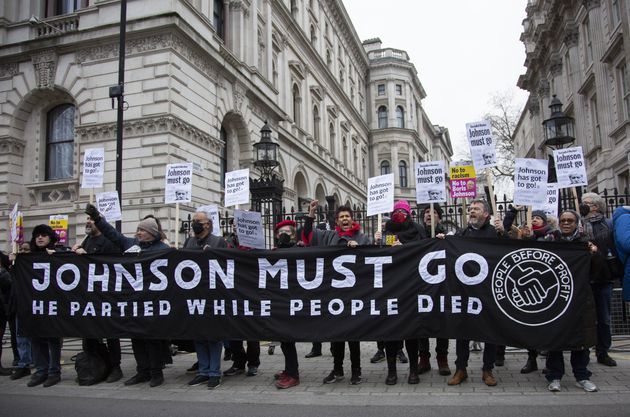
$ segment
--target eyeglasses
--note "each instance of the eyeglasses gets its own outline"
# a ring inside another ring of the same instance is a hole
[[[575,223],[575,219],[567,218],[563,219],[561,219],[560,218],[559,223],[564,224],[571,224]]]

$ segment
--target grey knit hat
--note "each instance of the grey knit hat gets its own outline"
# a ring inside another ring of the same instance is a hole
[[[155,237],[158,238],[161,236],[160,233],[156,220],[153,218],[149,217],[139,222],[137,228],[145,231],[149,233]]]

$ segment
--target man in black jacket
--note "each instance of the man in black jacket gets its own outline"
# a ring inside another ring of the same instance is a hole
[[[499,233],[495,227],[490,224],[490,216],[488,203],[485,200],[477,199],[471,202],[468,208],[468,224],[467,228],[460,231],[456,234],[459,236],[487,238],[497,238]],[[468,375],[466,370],[470,353],[469,340],[460,340],[458,339],[456,343],[456,371],[452,378],[448,381],[448,385],[457,385],[467,379]],[[492,372],[496,357],[496,345],[485,342],[483,357],[482,379],[485,384],[489,386],[496,386],[497,382]],[[499,225],[501,221],[496,221],[495,224]]]

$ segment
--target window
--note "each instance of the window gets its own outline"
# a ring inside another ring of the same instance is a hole
[[[293,17],[293,18],[297,19],[298,15],[298,10],[297,1],[295,0],[291,0],[290,3],[291,9],[291,13]]]
[[[320,120],[319,111],[317,106],[313,106],[313,136],[316,143],[319,143],[320,137]]]
[[[220,161],[220,169],[221,187],[223,187],[225,183],[225,175],[227,171],[228,139],[227,132],[223,126],[221,126],[220,133],[220,138],[223,142],[223,146],[221,150]]]
[[[402,94],[402,86],[401,84],[397,84],[395,85],[396,95],[401,96]]]
[[[385,85],[383,84],[379,84],[377,87],[378,91],[378,95],[380,96],[384,96],[385,94]]]
[[[387,112],[387,108],[384,106],[382,106],[378,108],[378,128],[387,128],[387,119],[388,117]]]
[[[294,123],[299,126],[300,124],[300,107],[301,101],[300,92],[298,87],[296,83],[295,85],[294,83],[292,95],[293,93],[293,115]]]
[[[312,25],[311,24],[310,31],[310,40],[311,44],[315,49],[316,47],[316,40],[317,40],[315,27]]]
[[[63,104],[54,108],[47,113],[46,157],[46,171],[45,180],[53,180],[71,178],[73,174],[74,131],[75,106],[68,104]]]
[[[621,19],[620,1],[618,0],[612,0],[611,3],[611,19],[612,21],[611,30],[613,29],[620,23]]]
[[[54,16],[67,14],[72,13],[79,9],[80,9],[88,6],[88,0],[46,0],[45,5],[45,17],[50,17]]]
[[[350,87],[350,97],[352,102],[354,102],[355,95],[354,92],[354,88],[352,87]]]
[[[584,41],[585,55],[585,67],[588,68],[591,64],[593,60],[592,39],[590,24],[588,19],[586,19],[583,24]]]
[[[628,76],[628,69],[626,63],[622,62],[618,67],[617,72],[618,70],[619,83],[620,97],[622,101],[622,112],[624,120],[630,120],[630,80]]]
[[[332,60],[331,53],[329,49],[327,49],[326,54],[326,60],[328,68],[332,71]]]
[[[404,187],[404,188],[408,187],[407,165],[405,161],[400,161],[399,164],[399,169],[400,187]]]
[[[274,88],[278,89],[278,71],[277,64],[278,58],[276,53],[274,52],[272,59],[272,81]]]
[[[382,175],[386,175],[391,173],[391,169],[389,161],[382,161],[380,167],[380,174]]]
[[[593,143],[595,147],[601,144],[601,132],[597,106],[597,97],[594,95],[589,101],[590,112],[591,118],[592,127]]]
[[[224,9],[223,0],[214,0],[213,7],[213,20],[214,28],[216,32],[221,39],[225,40],[224,27]]]
[[[348,152],[347,141],[346,137],[344,135],[342,139],[343,157],[343,161],[344,165],[347,165],[348,163],[347,152]]]
[[[565,69],[566,73],[565,78],[566,78],[567,86],[567,90],[569,94],[571,94],[573,90],[573,73],[569,51],[568,50],[565,54],[563,65]]]
[[[343,70],[340,70],[339,73],[339,80],[342,87],[343,89],[344,79],[344,74]]]
[[[335,153],[336,143],[336,134],[335,127],[333,123],[330,123],[329,126],[330,147],[330,151],[333,157],[336,157],[336,151]]]
[[[397,106],[396,111],[396,119],[397,127],[400,128],[404,128],[404,111],[402,107],[403,106]]]

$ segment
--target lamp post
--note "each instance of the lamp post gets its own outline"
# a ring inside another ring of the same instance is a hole
[[[282,206],[283,184],[284,180],[279,178],[273,171],[279,166],[278,158],[279,144],[272,141],[271,134],[272,132],[266,120],[264,125],[260,131],[261,135],[260,141],[254,144],[254,165],[260,174],[258,179],[250,179],[251,206],[252,210],[262,212],[264,225],[272,227],[266,227],[266,230],[273,230],[273,226],[282,219]],[[273,233],[267,233],[266,238],[267,247],[273,247]]]

